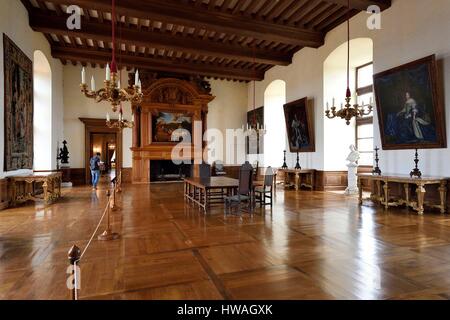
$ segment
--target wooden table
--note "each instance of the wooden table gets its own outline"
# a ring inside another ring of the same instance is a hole
[[[312,169],[303,169],[299,170],[295,169],[278,169],[278,173],[284,173],[284,181],[285,187],[289,187],[290,185],[294,184],[295,190],[299,190],[302,187],[309,188],[312,192],[315,188],[315,174],[316,170]],[[292,182],[292,178],[294,178],[294,182]]]
[[[405,205],[412,208],[422,216],[424,213],[424,206],[426,205],[430,207],[440,209],[442,214],[446,213],[447,207],[446,203],[447,193],[447,182],[448,178],[442,177],[432,177],[412,178],[407,175],[397,175],[387,174],[379,176],[366,173],[360,173],[358,176],[359,198],[359,204],[363,205],[363,181],[365,180],[372,183],[373,191],[369,199],[370,200],[381,203],[387,209],[392,206],[396,206]],[[436,185],[438,188],[440,199],[439,204],[429,202],[425,202],[426,188],[424,188],[429,185]],[[399,199],[392,200],[390,193],[390,186],[394,183],[402,184],[404,189],[404,197]],[[415,187],[416,193],[417,195],[415,199],[411,196],[411,187]]]
[[[35,173],[28,175],[21,175],[9,177],[11,192],[11,206],[16,206],[18,202],[22,202],[30,200],[38,201],[43,199],[46,205],[56,200],[61,197],[62,172],[43,172],[41,173]],[[41,185],[43,193],[42,198],[38,194],[38,190]]]
[[[184,194],[186,199],[195,203],[206,212],[212,203],[223,203],[225,195],[229,196],[235,193],[239,185],[239,180],[226,177],[212,177],[207,179],[195,178],[186,178],[184,181]],[[212,193],[219,196],[213,197]]]

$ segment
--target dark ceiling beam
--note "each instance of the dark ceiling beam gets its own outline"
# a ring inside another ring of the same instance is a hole
[[[186,63],[182,61],[147,57],[131,54],[121,54],[118,58],[119,63],[124,67],[129,67],[155,71],[170,72],[211,77],[220,77],[237,80],[251,81],[254,80],[263,80],[264,76],[264,72],[250,69],[245,69],[229,67],[223,67],[212,64],[204,63]],[[111,59],[111,52],[107,50],[100,50],[81,48],[66,47],[56,46],[52,46],[52,56],[57,59],[75,61],[82,63],[95,63],[104,64]]]
[[[367,11],[368,7],[372,5],[376,5],[379,6],[382,11],[390,7],[391,5],[391,0],[350,0],[350,5],[351,9],[354,9],[362,11]],[[348,5],[348,0],[323,0],[327,2],[336,4],[347,7]]]
[[[116,4],[116,10],[119,15],[123,15],[131,17],[161,21],[186,26],[206,29],[264,40],[317,48],[324,44],[324,33],[311,30],[256,20],[252,20],[240,15],[234,15],[224,12],[203,10],[171,0],[153,0],[149,1],[141,0],[122,0]],[[105,12],[111,12],[111,0],[51,0],[56,4],[75,5]]]
[[[121,42],[126,44],[147,47],[154,47],[160,49],[165,49],[230,59],[237,59],[242,61],[285,66],[291,63],[291,55],[284,53],[267,51],[257,48],[243,47],[239,45],[216,42],[197,39],[141,30],[129,27],[130,28],[123,27],[121,30]],[[93,20],[83,20],[81,30],[69,30],[66,26],[66,18],[63,16],[51,16],[42,14],[33,9],[29,16],[29,22],[32,29],[39,32],[98,40],[112,42],[111,31],[111,25],[108,23],[100,23]]]

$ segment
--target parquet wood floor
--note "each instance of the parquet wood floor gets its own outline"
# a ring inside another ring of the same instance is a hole
[[[87,299],[450,299],[450,217],[434,213],[419,216],[405,209],[392,209],[389,213],[378,207],[358,207],[356,199],[332,193],[283,191],[279,189],[274,210],[256,211],[253,216],[223,218],[223,209],[217,206],[206,217],[199,209],[184,203],[181,183],[145,186],[126,186],[118,201],[121,210],[113,213],[113,229],[121,234],[120,240],[109,242],[94,241],[81,262],[81,298]],[[73,243],[84,248],[96,225],[106,201],[105,189],[94,193],[87,187],[66,190],[61,201],[47,208],[32,204],[0,212],[0,299],[68,299],[69,293],[66,287],[67,252]]]

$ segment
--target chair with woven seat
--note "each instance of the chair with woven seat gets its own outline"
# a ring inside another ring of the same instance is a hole
[[[229,212],[231,212],[232,206],[237,207],[239,212],[242,210],[241,204],[246,201],[248,205],[248,211],[250,212],[252,205],[252,195],[251,197],[252,189],[252,170],[244,165],[240,168],[239,175],[239,184],[238,189],[236,194],[231,196],[225,197],[225,216]]]
[[[273,206],[273,194],[274,176],[274,172],[272,168],[273,167],[268,167],[265,173],[263,186],[257,187],[256,187],[254,191],[255,193],[255,201],[258,201],[261,207],[264,206],[268,205]],[[271,201],[267,202],[268,198]]]
[[[226,176],[227,174],[227,173],[224,168],[224,165],[222,161],[215,161],[213,164],[213,175],[216,176]]]

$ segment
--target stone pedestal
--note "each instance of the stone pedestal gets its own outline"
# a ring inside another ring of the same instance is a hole
[[[71,181],[71,173],[70,166],[66,164],[67,165],[63,164],[60,166],[60,170],[62,173],[62,182],[61,186],[64,188],[69,188],[73,187],[73,185]]]
[[[347,163],[348,171],[348,186],[345,191],[346,196],[347,195],[357,195],[359,191],[357,184],[357,171],[358,165],[355,163],[349,163],[348,165]]]

